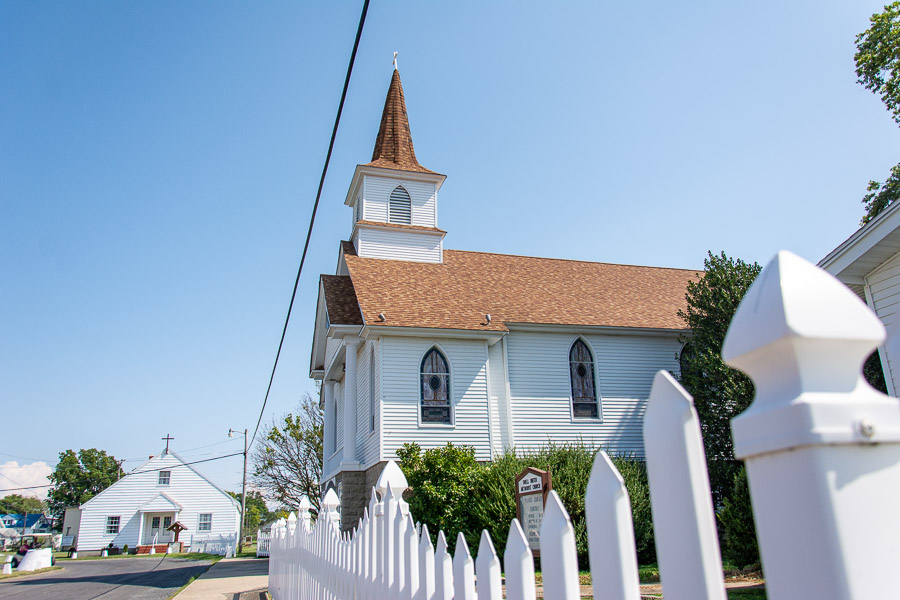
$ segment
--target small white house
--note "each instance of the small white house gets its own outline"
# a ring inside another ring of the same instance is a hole
[[[166,529],[177,521],[188,528],[180,534],[179,541],[186,542],[197,536],[232,536],[237,533],[240,521],[240,504],[233,498],[172,452],[164,450],[82,505],[77,534],[77,548],[81,551],[99,550],[111,544],[120,548],[127,544],[131,548],[154,544],[166,544],[174,541],[174,534]]]

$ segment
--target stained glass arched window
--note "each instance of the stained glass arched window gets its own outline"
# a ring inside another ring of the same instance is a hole
[[[411,224],[411,199],[406,189],[401,186],[397,186],[391,193],[389,201],[389,223]]]
[[[450,403],[449,370],[447,360],[437,348],[433,348],[426,353],[421,365],[420,387],[422,423],[451,423]]]
[[[598,405],[595,381],[593,357],[587,345],[580,339],[574,342],[569,353],[570,375],[572,398],[573,416],[580,418],[598,418]]]

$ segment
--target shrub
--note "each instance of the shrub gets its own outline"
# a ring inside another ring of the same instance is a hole
[[[552,484],[571,518],[576,536],[576,547],[582,568],[588,568],[588,553],[584,497],[593,462],[595,451],[581,444],[550,444],[536,451],[517,453],[513,449],[482,466],[474,462],[474,448],[449,445],[422,453],[416,444],[407,444],[398,453],[401,468],[409,481],[412,493],[409,500],[414,518],[427,524],[432,535],[443,528],[451,545],[457,531],[462,531],[473,553],[477,549],[482,529],[487,529],[498,553],[502,558],[511,520],[516,517],[514,480],[526,466],[551,471]],[[655,555],[646,470],[643,461],[618,456],[612,460],[622,474],[631,499],[637,553],[640,563],[655,562]]]
[[[442,529],[448,536],[455,536],[456,532],[465,530],[465,523],[468,516],[467,509],[473,477],[477,471],[483,468],[475,459],[475,449],[470,446],[455,446],[449,443],[445,446],[426,450],[424,454],[417,443],[407,443],[396,452],[400,460],[399,465],[409,484],[408,502],[412,514],[416,520],[426,525],[433,537]],[[452,546],[454,538],[447,540]]]
[[[717,514],[721,527],[723,557],[727,560],[742,567],[760,562],[759,550],[756,537],[755,526],[747,476],[745,468],[741,467],[734,476],[731,494],[723,500],[723,505]]]

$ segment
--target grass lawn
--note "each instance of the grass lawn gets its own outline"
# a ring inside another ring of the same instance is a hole
[[[7,579],[23,576],[25,576],[63,569],[59,566],[52,566],[50,567],[33,571],[28,571],[20,572],[15,570],[10,574],[0,574],[0,581]]]

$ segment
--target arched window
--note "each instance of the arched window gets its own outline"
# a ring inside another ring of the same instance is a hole
[[[572,396],[573,416],[583,418],[598,418],[598,410],[597,395],[595,383],[593,356],[584,341],[579,339],[574,342],[569,352],[570,374]]]
[[[421,367],[421,414],[423,423],[451,423],[450,404],[449,371],[447,360],[438,349],[433,348],[425,354]]]
[[[411,200],[407,190],[401,186],[397,186],[392,192],[390,196],[389,209],[389,223],[411,224]]]

